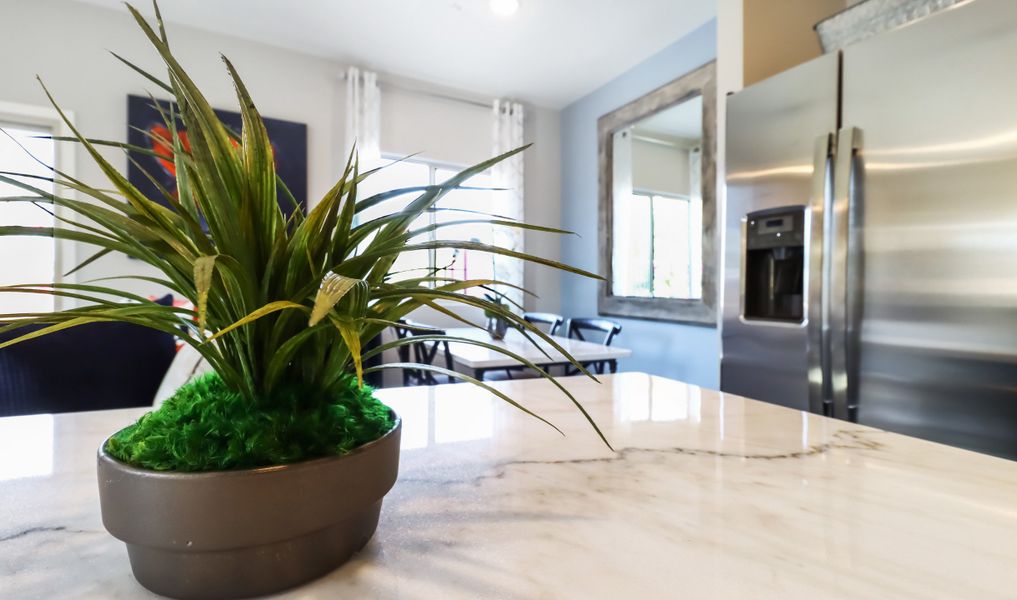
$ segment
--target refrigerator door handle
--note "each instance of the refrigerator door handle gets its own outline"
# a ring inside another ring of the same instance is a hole
[[[830,384],[833,400],[833,417],[857,421],[857,325],[860,306],[860,267],[859,256],[860,234],[859,203],[856,197],[860,187],[856,176],[857,154],[861,144],[861,131],[854,127],[842,127],[838,133],[834,173],[833,200],[830,214],[829,275],[829,316]]]
[[[832,397],[830,388],[829,315],[827,299],[829,292],[827,288],[828,272],[829,241],[826,233],[828,216],[830,212],[830,169],[834,156],[833,135],[825,134],[815,140],[813,158],[813,171],[809,202],[807,270],[807,293],[809,410],[815,414],[832,415]]]

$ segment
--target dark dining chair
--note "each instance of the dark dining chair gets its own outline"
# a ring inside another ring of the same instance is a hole
[[[364,381],[373,388],[380,388],[384,387],[384,372],[381,370],[364,374]],[[383,362],[383,356],[381,352],[364,359],[363,364],[364,369],[380,366]],[[383,337],[380,333],[362,347],[363,353],[377,349],[383,342]]]
[[[605,346],[610,346],[614,338],[621,332],[622,328],[620,324],[606,319],[588,318],[573,318],[569,320],[567,337],[584,341],[599,343]],[[617,371],[617,359],[587,362],[580,363],[588,370],[592,367],[598,374],[604,374],[608,368],[612,374]],[[566,368],[566,375],[574,375],[581,372],[572,366]],[[596,339],[598,335],[602,337],[598,340]]]
[[[433,364],[440,351],[444,360],[444,367],[453,371],[453,362],[448,342],[444,341],[426,340],[398,346],[397,350],[400,362],[414,362],[422,364]],[[400,319],[399,323],[405,327],[393,327],[399,340],[404,340],[414,336],[435,335],[445,335],[445,330],[406,319]],[[426,385],[436,385],[441,383],[434,372],[429,370],[416,368],[403,368],[403,386]],[[446,376],[448,383],[454,383],[455,379],[451,376]]]
[[[552,336],[557,335],[564,322],[564,318],[560,315],[552,313],[534,312],[527,312],[522,315],[525,321],[536,326],[546,326],[545,334]],[[502,371],[496,371],[488,373],[485,378],[491,380],[526,379],[534,378],[538,376],[537,372],[524,366],[516,366],[512,367],[507,367]],[[533,339],[537,339],[535,335]]]
[[[533,312],[527,312],[522,315],[524,320],[531,324],[538,325],[547,325],[546,333],[553,336],[557,334],[564,321],[563,316],[551,313]]]
[[[132,324],[113,322],[97,322],[69,328],[0,349],[0,416],[8,416],[150,406],[176,352],[174,335]],[[0,333],[0,344],[45,326],[31,325]]]

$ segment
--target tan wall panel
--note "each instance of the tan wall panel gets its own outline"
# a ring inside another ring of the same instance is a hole
[[[851,4],[851,0],[744,0],[743,15],[744,86],[748,86],[822,54],[818,40],[813,27],[817,22]]]

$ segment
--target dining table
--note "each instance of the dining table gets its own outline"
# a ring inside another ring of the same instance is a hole
[[[399,479],[384,501],[378,530],[366,547],[345,565],[308,584],[275,597],[287,599],[573,599],[770,598],[793,599],[948,598],[1013,599],[1017,585],[1017,463],[638,372],[624,372],[596,377],[576,376],[560,380],[600,427],[610,447],[552,382],[540,378],[489,383],[557,426],[561,434],[483,389],[461,384],[381,389],[375,392],[403,421]],[[107,436],[137,419],[146,408],[0,418],[0,599],[119,599],[155,597],[133,579],[124,544],[106,533],[100,520],[95,451]]]
[[[572,364],[563,353],[541,338],[531,333],[525,335],[517,329],[509,328],[502,339],[493,338],[485,329],[466,327],[445,329],[448,336],[477,340],[509,351],[520,356],[547,371],[556,367],[567,370]],[[486,347],[459,342],[449,342],[449,350],[455,368],[482,380],[487,372],[516,369],[522,365],[519,361],[505,354]],[[580,364],[587,365],[603,364],[606,368],[599,369],[613,373],[617,371],[619,359],[630,357],[633,351],[625,348],[572,338],[557,336],[549,336]]]

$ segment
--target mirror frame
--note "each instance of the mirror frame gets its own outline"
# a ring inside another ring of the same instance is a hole
[[[600,271],[607,279],[599,283],[598,312],[603,315],[671,321],[716,326],[718,258],[716,228],[716,72],[714,60],[603,116],[598,119],[599,205],[599,221]],[[647,298],[612,295],[613,208],[613,137],[614,133],[658,112],[677,105],[698,95],[702,95],[702,156],[701,161],[702,207],[702,295],[701,299]]]

